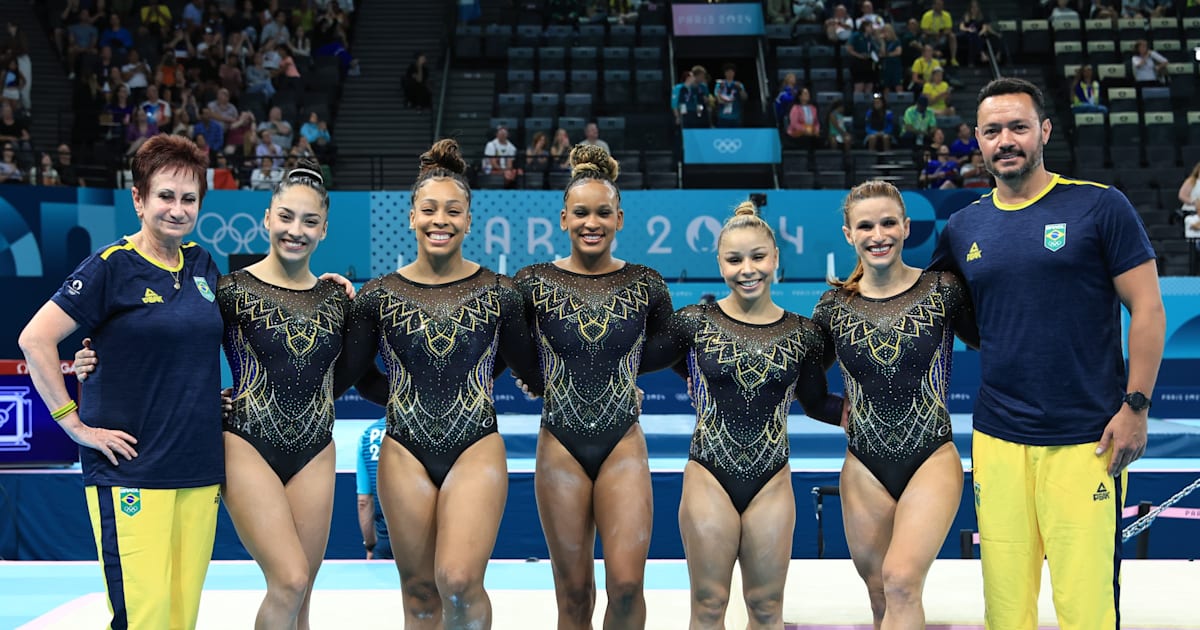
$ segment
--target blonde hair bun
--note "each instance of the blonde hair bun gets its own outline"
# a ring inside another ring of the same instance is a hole
[[[619,164],[610,154],[601,147],[593,145],[579,144],[572,148],[569,157],[569,163],[571,167],[571,177],[575,178],[586,172],[592,172],[600,178],[615,182],[619,175]]]
[[[743,201],[734,209],[734,216],[758,216],[758,210],[752,201]]]

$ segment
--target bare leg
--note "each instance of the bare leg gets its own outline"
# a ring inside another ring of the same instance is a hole
[[[741,516],[741,543],[738,555],[743,576],[743,592],[749,617],[748,629],[753,630],[783,630],[782,607],[785,582],[790,561],[795,520],[795,500],[790,478],[790,470],[786,467],[781,470],[761,489]]]
[[[707,469],[693,461],[688,461],[685,468],[679,518],[689,575],[691,598],[690,630],[723,630],[734,563],[737,558],[741,534],[740,517],[725,490]]]
[[[255,629],[296,628],[298,615],[310,583],[309,564],[293,520],[292,510],[283,486],[275,473],[252,445],[239,436],[226,432],[224,436],[226,459],[226,481],[222,494],[241,541],[263,571],[267,584],[267,592],[255,620]]]
[[[606,591],[608,602],[604,620],[605,630],[645,628],[646,620],[646,603],[643,590],[645,566],[650,542],[653,516],[652,492],[646,442],[640,424],[634,424],[614,449],[601,468],[594,489],[596,526],[600,533],[605,559]]]
[[[309,582],[297,620],[297,630],[309,630],[309,611],[313,585],[323,560],[330,532],[335,480],[335,448],[332,442],[324,449],[288,482],[285,488],[293,519],[309,567]]]
[[[905,489],[896,507],[892,540],[883,563],[882,573],[888,608],[882,626],[884,630],[919,629],[926,627],[922,598],[923,586],[930,567],[941,548],[958,509],[963,486],[963,470],[957,451],[952,442],[942,446],[922,464]]]
[[[491,434],[476,442],[459,457],[444,482],[437,503],[437,523],[435,576],[445,628],[483,630],[491,627],[492,607],[483,585],[485,569],[493,550],[506,499],[508,479],[504,444],[499,434]]]
[[[406,630],[441,630],[442,608],[435,579],[434,565],[438,492],[421,463],[403,446],[388,436],[381,444],[378,472],[378,484],[379,500],[389,526],[389,533],[401,584]]]
[[[856,569],[866,584],[876,629],[880,628],[884,618],[886,607],[882,568],[891,540],[896,502],[869,470],[852,454],[852,453],[847,452],[840,479],[840,496],[842,505],[844,530],[849,550]]]
[[[541,428],[538,441],[535,480],[535,491],[539,515],[549,551],[553,571],[558,611],[558,630],[591,629],[596,590],[594,571],[595,528],[592,509],[593,483],[576,460],[548,430]]]

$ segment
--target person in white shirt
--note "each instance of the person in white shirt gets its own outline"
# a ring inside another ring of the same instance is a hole
[[[1161,83],[1160,78],[1168,66],[1168,61],[1162,54],[1150,49],[1147,41],[1143,39],[1137,41],[1135,51],[1131,61],[1135,81],[1139,84],[1150,84],[1157,85]]]
[[[861,16],[855,20],[855,30],[861,30],[863,22],[871,23],[876,30],[882,29],[885,24],[884,18],[874,12],[873,3],[869,0],[865,0],[860,4]]]
[[[488,142],[485,147],[485,159],[483,163],[484,173],[507,172],[513,170],[517,149],[514,144],[508,141],[508,130],[503,125],[497,128],[495,138]]]
[[[599,138],[599,134],[598,125],[593,122],[586,125],[585,130],[585,139],[580,142],[580,144],[599,146],[611,155],[611,151],[607,142]]]

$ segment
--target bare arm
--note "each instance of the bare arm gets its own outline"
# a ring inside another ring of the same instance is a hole
[[[1186,204],[1191,203],[1191,195],[1196,183],[1196,177],[1190,176],[1185,179],[1178,192],[1177,197],[1181,203]]]
[[[67,390],[59,367],[58,344],[78,328],[78,323],[54,302],[47,302],[34,316],[21,333],[18,342],[24,355],[35,387],[48,408],[52,410],[60,409],[72,400]],[[99,451],[114,465],[118,465],[117,455],[129,460],[138,455],[132,446],[138,441],[126,432],[86,426],[81,420],[77,412],[73,411],[58,421],[60,425],[76,443]]]
[[[1128,380],[1125,392],[1141,392],[1150,397],[1154,387],[1163,352],[1165,332],[1165,313],[1160,292],[1155,259],[1151,259],[1113,278],[1114,286],[1119,298],[1130,314],[1128,341]],[[1135,412],[1123,403],[1120,409],[1107,425],[1096,453],[1101,454],[1111,446],[1113,451],[1108,472],[1115,475],[1144,454],[1147,438],[1147,411]]]
[[[357,507],[358,521],[364,545],[366,549],[366,557],[368,560],[374,557],[373,551],[377,542],[374,526],[374,518],[375,514],[374,505],[374,495],[368,494],[357,494]]]

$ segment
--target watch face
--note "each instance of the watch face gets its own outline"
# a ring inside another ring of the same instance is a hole
[[[1135,392],[1126,394],[1125,401],[1134,411],[1140,411],[1149,407],[1149,401],[1143,393],[1139,392]]]

